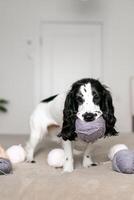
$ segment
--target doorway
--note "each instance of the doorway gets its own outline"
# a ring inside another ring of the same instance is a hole
[[[102,36],[101,29],[102,29],[101,24],[97,23],[79,22],[43,22],[41,25],[41,38],[40,51],[41,55],[40,76],[40,100],[47,97],[59,93],[68,89],[71,84],[79,79],[84,78],[90,77],[95,78],[100,78],[102,74],[101,73],[101,51],[102,47],[101,40]]]

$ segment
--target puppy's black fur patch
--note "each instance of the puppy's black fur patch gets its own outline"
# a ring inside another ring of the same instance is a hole
[[[87,79],[83,79],[79,80],[72,85],[71,89],[68,93],[65,101],[63,115],[63,124],[61,132],[58,136],[63,138],[63,140],[76,140],[74,139],[78,136],[77,135],[75,132],[75,121],[77,117],[76,115],[78,111],[79,101],[78,96],[79,98],[80,94],[79,90],[82,85],[89,83],[91,84],[92,90],[93,100],[96,105],[99,105],[101,110],[103,114],[102,115],[105,121],[106,125],[106,131],[104,137],[108,136],[117,135],[117,132],[114,127],[116,122],[116,119],[114,115],[114,109],[113,104],[112,97],[109,91],[106,86],[102,85],[98,80],[90,78],[85,78]],[[79,102],[82,103],[82,102],[83,101]]]
[[[48,98],[41,101],[41,103],[47,103],[51,101],[59,95],[57,94],[58,95],[54,95]]]

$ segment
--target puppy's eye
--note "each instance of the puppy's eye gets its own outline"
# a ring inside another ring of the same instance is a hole
[[[96,93],[94,96],[94,99],[98,99],[99,97]]]
[[[95,94],[93,97],[93,98],[95,101],[99,101],[100,99],[99,95]]]
[[[95,101],[99,101],[100,99],[99,94],[97,92],[93,91],[92,95],[93,93],[93,98]]]
[[[81,96],[77,96],[76,99],[76,101],[80,104],[84,103],[83,102],[83,100]]]

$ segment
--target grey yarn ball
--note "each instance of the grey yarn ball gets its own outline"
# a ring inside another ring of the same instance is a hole
[[[79,138],[84,141],[88,143],[92,143],[96,141],[98,139],[104,136],[106,129],[105,125],[105,121],[102,116],[93,121],[87,122],[83,121],[78,118],[77,120],[76,118],[75,127],[75,131],[77,134],[78,138]]]
[[[6,158],[0,158],[0,175],[4,175],[9,174],[12,170],[12,165],[10,160]]]
[[[117,171],[118,172],[129,174],[130,174],[134,173],[134,151],[126,149],[122,150],[121,150],[116,153],[113,158],[112,162],[112,166],[113,170]]]

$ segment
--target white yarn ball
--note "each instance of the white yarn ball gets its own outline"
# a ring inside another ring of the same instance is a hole
[[[65,159],[65,155],[64,150],[59,148],[56,148],[52,150],[48,153],[47,161],[50,166],[57,167],[63,167],[63,166]]]
[[[128,147],[124,144],[118,144],[114,145],[114,146],[110,148],[108,155],[108,158],[111,160],[113,160],[114,155],[119,151],[124,149],[128,149]]]
[[[21,144],[17,145],[14,145],[10,147],[6,150],[6,152],[9,158],[12,163],[16,163],[23,162],[24,161],[26,157],[26,153],[24,149]]]

